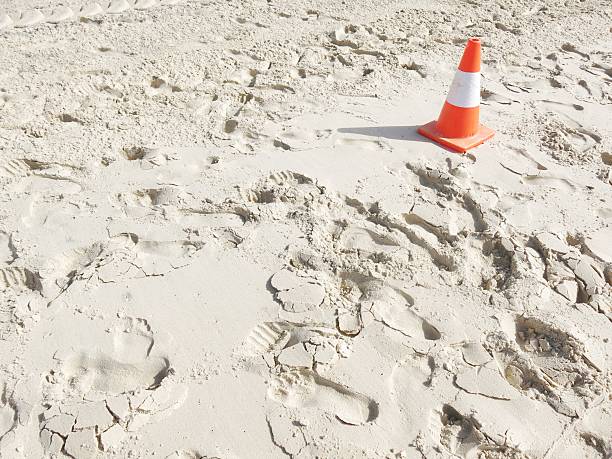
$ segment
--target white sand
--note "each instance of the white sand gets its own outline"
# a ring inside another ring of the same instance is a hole
[[[608,1],[457,1],[115,0],[89,4],[83,0],[3,0],[0,21],[0,458],[314,458],[608,458],[612,456],[612,139],[612,20]],[[498,133],[493,140],[461,157],[417,136],[415,128],[437,117],[467,37],[483,37],[482,121]]]

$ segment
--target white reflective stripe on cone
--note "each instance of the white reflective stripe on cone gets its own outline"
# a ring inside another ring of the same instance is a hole
[[[457,70],[451,85],[446,101],[455,106],[465,108],[469,108],[478,107],[480,104],[480,73],[476,72],[464,72],[460,70]]]

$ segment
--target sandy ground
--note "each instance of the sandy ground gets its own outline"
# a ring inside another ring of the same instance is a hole
[[[612,13],[606,0],[391,1],[121,0],[88,4],[79,0],[2,0],[0,20],[0,457],[5,458],[470,458],[612,458],[612,126]],[[480,36],[483,41],[482,121],[498,133],[493,140],[462,157],[417,136],[415,128],[437,117],[467,37]]]

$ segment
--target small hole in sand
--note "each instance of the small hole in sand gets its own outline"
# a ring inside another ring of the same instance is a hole
[[[146,152],[144,148],[142,147],[127,147],[123,149],[123,154],[125,158],[131,161],[132,160],[140,160],[144,158]]]
[[[231,120],[227,120],[224,125],[224,132],[229,134],[235,131],[238,125],[238,123],[236,120],[230,119]]]
[[[158,89],[167,83],[162,79],[157,77],[153,77],[153,78],[151,81],[150,86],[153,88]]]
[[[59,115],[59,117],[60,121],[65,122],[73,122],[81,124],[83,124],[83,122],[79,119],[71,115],[66,113],[63,113]]]

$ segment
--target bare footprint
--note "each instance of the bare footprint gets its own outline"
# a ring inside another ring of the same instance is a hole
[[[169,363],[166,358],[150,358],[138,364],[124,363],[102,353],[80,353],[71,357],[65,362],[63,371],[73,384],[78,384],[82,391],[94,390],[113,393],[122,393],[143,388],[149,388],[157,386],[168,373]]]
[[[378,406],[373,400],[361,394],[354,392],[343,386],[323,378],[310,370],[297,370],[289,372],[282,373],[273,380],[268,391],[268,397],[286,406],[294,408],[311,408],[321,410],[334,415],[344,423],[354,425],[361,425],[372,421],[378,417]]]
[[[125,317],[116,322],[112,334],[112,348],[106,352],[79,352],[69,356],[62,363],[61,372],[56,373],[45,394],[46,410],[39,416],[40,442],[47,455],[54,457],[62,451],[71,457],[85,459],[101,457],[101,453],[120,446],[134,433],[150,422],[157,422],[185,402],[188,392],[187,386],[178,382],[169,370],[169,360],[158,353],[152,354],[155,343],[154,336],[146,319]]]
[[[148,389],[157,387],[168,374],[169,361],[164,357],[150,355],[154,342],[153,336],[146,321],[142,319],[126,318],[115,331],[113,335],[113,354],[109,355],[99,352],[81,352],[73,355],[66,360],[63,365],[63,373],[71,383],[85,393],[90,390],[94,390],[118,394],[141,389]]]

